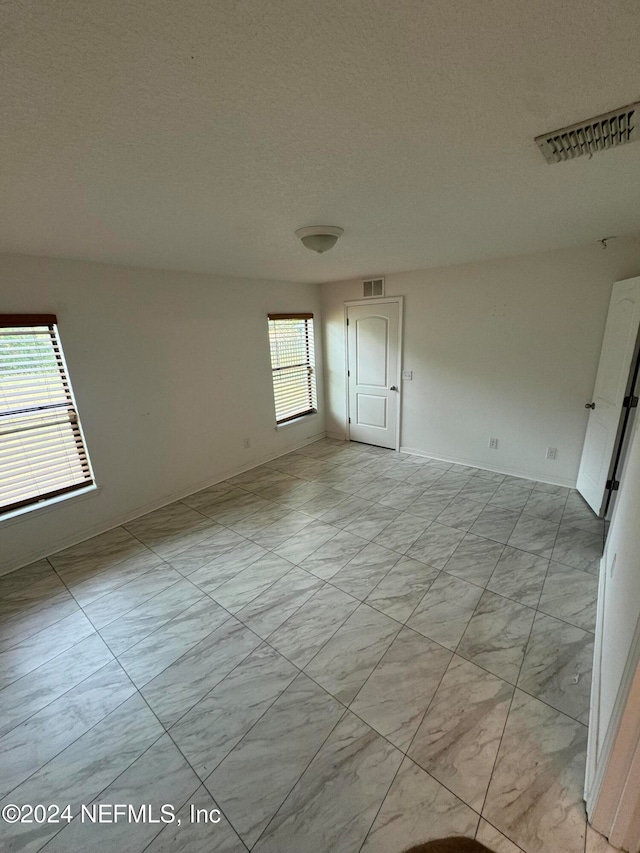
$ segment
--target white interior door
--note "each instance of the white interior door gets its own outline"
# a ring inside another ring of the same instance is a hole
[[[617,437],[640,325],[640,277],[614,283],[593,397],[590,402],[591,408],[576,487],[596,514],[600,515],[603,508],[607,482]]]
[[[349,435],[351,440],[397,449],[400,384],[399,372],[400,306],[399,301],[387,302],[373,302],[365,305],[348,305],[347,312]]]
[[[594,827],[608,838],[616,848],[637,852],[640,847],[640,526],[640,419],[635,419],[621,480],[621,486],[606,541],[600,572],[587,758],[586,795],[588,815]]]

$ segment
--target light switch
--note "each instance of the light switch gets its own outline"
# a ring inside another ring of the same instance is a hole
[[[412,370],[404,370],[403,373],[403,380],[412,380],[413,376],[413,374]]]

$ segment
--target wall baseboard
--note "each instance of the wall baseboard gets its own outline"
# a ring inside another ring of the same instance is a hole
[[[325,437],[336,440],[345,441],[346,439],[346,435],[345,433],[341,433],[327,432]]]
[[[111,519],[107,522],[87,528],[80,532],[67,537],[62,537],[49,547],[44,554],[41,550],[32,552],[17,564],[0,564],[0,577],[70,547],[81,543],[174,502],[204,489],[247,471],[313,443],[327,436],[324,430],[288,448],[283,452],[274,453],[260,458],[247,465],[232,469],[215,478],[202,481],[186,489],[170,494]]]
[[[575,488],[576,481],[563,478],[550,479],[548,475],[514,469],[487,466],[487,465],[465,457],[445,456],[415,448],[400,446],[400,452],[435,459],[439,461],[448,462],[454,464],[459,464],[509,476],[513,476],[545,483],[571,488]]]

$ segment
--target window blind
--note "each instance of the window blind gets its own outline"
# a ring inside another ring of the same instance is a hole
[[[278,424],[317,411],[313,322],[313,314],[268,314],[268,320],[276,420]]]
[[[93,479],[58,335],[55,315],[0,315],[0,514],[90,485]]]

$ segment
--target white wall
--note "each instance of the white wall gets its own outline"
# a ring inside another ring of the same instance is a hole
[[[612,283],[640,273],[640,238],[612,240],[606,250],[597,245],[481,263],[386,275],[386,295],[405,295],[404,368],[413,370],[413,381],[403,382],[401,447],[456,461],[571,486],[575,483],[588,414],[584,407],[592,394]],[[323,284],[322,292],[325,329],[325,386],[328,434],[345,434],[345,393],[343,301],[362,297],[360,281]],[[547,461],[544,457],[549,446],[558,448],[557,461]],[[498,451],[487,449],[490,436],[499,438]]]
[[[324,433],[321,336],[317,335],[319,414],[277,431],[275,425],[266,316],[267,312],[312,311],[319,322],[320,306],[318,286],[236,279],[21,256],[0,256],[0,313],[55,313],[90,455],[100,491],[89,496],[0,523],[0,573],[109,528],[122,521],[271,456],[275,456]],[[244,449],[243,438],[250,438],[250,450]]]

